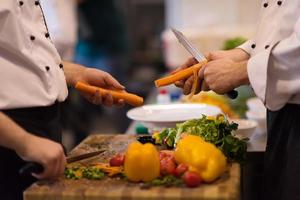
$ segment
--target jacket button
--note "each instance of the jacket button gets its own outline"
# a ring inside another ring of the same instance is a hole
[[[25,3],[23,1],[19,1],[19,5],[21,6]]]
[[[31,35],[30,38],[30,40],[34,41],[35,40],[35,36]]]
[[[45,33],[45,37],[48,38],[50,37],[50,35],[47,31],[47,33]]]
[[[265,49],[268,49],[269,47],[269,45],[267,45],[266,44]]]
[[[282,5],[282,1],[277,1],[277,3],[280,7]]]
[[[268,7],[268,3],[265,3],[264,2],[263,7],[267,8],[265,7]]]
[[[253,50],[256,46],[256,44],[252,44],[251,47]]]
[[[39,1],[35,1],[35,5],[38,6],[40,4]]]
[[[44,68],[48,71],[51,69],[49,68],[51,67],[47,66]]]

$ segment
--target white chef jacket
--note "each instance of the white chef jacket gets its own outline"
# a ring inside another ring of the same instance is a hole
[[[300,0],[263,0],[261,7],[261,14],[256,36],[249,40],[239,47],[243,49],[251,55],[247,67],[250,83],[256,94],[265,104],[268,109],[273,110],[278,110],[288,103],[300,104]]]
[[[59,55],[51,40],[40,4],[39,0],[1,0],[0,7],[0,89],[0,110],[51,105],[56,101],[64,101],[67,95],[67,87],[60,56]]]

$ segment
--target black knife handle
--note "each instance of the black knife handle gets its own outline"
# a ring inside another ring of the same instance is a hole
[[[31,176],[32,173],[36,173],[37,174],[42,173],[44,169],[42,165],[34,162],[29,162],[23,166],[19,171],[19,174],[22,176]]]
[[[234,90],[231,91],[226,94],[229,98],[234,99],[236,99],[238,95],[238,91]]]

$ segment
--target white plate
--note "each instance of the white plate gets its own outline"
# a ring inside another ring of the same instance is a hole
[[[221,111],[218,107],[205,104],[167,104],[165,105],[147,105],[140,107],[132,109],[127,112],[127,116],[131,119],[141,122],[148,128],[153,128],[174,127],[178,123],[188,120],[199,118],[203,115],[211,116],[215,116],[221,113]]]

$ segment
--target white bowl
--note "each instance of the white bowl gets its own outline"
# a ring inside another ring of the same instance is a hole
[[[232,133],[235,135],[235,136],[241,139],[251,138],[251,137],[254,133],[257,126],[257,122],[253,120],[241,119],[233,119],[232,121],[238,124],[238,129]]]
[[[266,112],[259,112],[251,111],[247,111],[246,114],[247,119],[253,120],[257,122],[258,126],[258,133],[263,134],[265,134],[267,131],[267,125],[266,116]]]
[[[151,129],[155,129],[168,128],[175,127],[177,123],[183,122],[187,120],[195,119],[200,118],[204,115],[209,116],[215,116],[221,113],[221,111],[218,107],[205,104],[168,104],[164,105],[147,105],[140,107],[132,109],[126,113],[130,119],[141,122],[145,126]]]
[[[261,112],[266,112],[266,109],[263,103],[259,98],[255,97],[248,99],[246,103],[248,108],[250,111]]]

